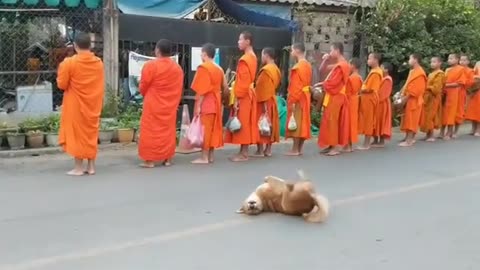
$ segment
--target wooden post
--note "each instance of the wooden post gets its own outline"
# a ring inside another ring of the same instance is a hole
[[[105,91],[109,88],[113,90],[115,94],[119,95],[119,77],[119,69],[118,62],[119,55],[118,48],[119,44],[118,35],[118,18],[119,14],[116,2],[116,0],[105,0],[103,10],[103,58],[105,74]]]

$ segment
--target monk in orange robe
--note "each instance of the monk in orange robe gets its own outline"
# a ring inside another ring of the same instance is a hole
[[[329,57],[336,59],[337,64],[332,70],[324,82],[319,83],[315,86],[321,87],[325,93],[323,104],[323,111],[318,140],[318,146],[324,149],[322,152],[329,156],[335,156],[340,154],[339,147],[344,147],[349,144],[350,134],[350,110],[346,93],[346,89],[350,74],[350,66],[343,56],[343,43],[335,42],[331,47]]]
[[[236,115],[241,124],[241,129],[233,134],[227,127],[225,142],[228,143],[240,145],[239,153],[231,158],[231,162],[248,161],[248,151],[249,145],[258,143],[259,134],[256,109],[257,107],[257,100],[254,87],[254,82],[257,70],[257,58],[253,50],[253,35],[249,32],[245,31],[240,34],[238,42],[239,49],[245,53],[239,60],[236,73],[236,78],[233,90],[233,94],[235,98],[234,104],[231,110],[231,116]]]
[[[476,63],[474,70],[473,83],[469,90],[469,94],[470,98],[467,109],[465,118],[472,122],[472,135],[480,138],[480,79],[480,61]]]
[[[402,95],[403,103],[405,103],[405,110],[401,120],[401,131],[406,134],[405,141],[401,142],[398,146],[407,147],[412,146],[415,142],[415,136],[419,127],[421,114],[423,109],[423,98],[427,85],[427,77],[425,72],[421,66],[421,56],[418,54],[412,54],[409,60],[409,64],[411,68],[406,82],[402,90]]]
[[[371,53],[368,57],[367,63],[371,69],[362,87],[360,98],[359,113],[359,120],[358,124],[359,134],[365,135],[363,146],[358,147],[359,150],[366,150],[370,149],[372,136],[375,136],[376,116],[376,111],[378,104],[378,95],[383,77],[383,70],[378,66],[381,61],[381,55],[376,53]]]
[[[347,83],[346,90],[347,98],[348,98],[350,121],[350,129],[349,144],[344,148],[344,152],[353,152],[353,144],[358,143],[358,122],[359,100],[359,94],[361,90],[363,82],[359,72],[361,66],[361,62],[358,58],[354,58],[350,60],[350,64],[351,74]]]
[[[459,61],[459,56],[455,54],[450,54],[448,60],[450,68],[446,70],[446,79],[444,89],[444,97],[442,111],[442,127],[440,135],[444,140],[449,140],[454,138],[454,127],[456,123],[457,110],[459,102],[459,93],[462,87],[464,87],[466,83],[464,68],[462,66],[458,65]],[[447,130],[447,133],[444,132]]]
[[[139,144],[138,150],[140,158],[144,161],[140,166],[146,168],[153,168],[156,162],[160,161],[165,166],[170,166],[176,147],[176,128],[177,112],[180,102],[183,90],[183,72],[180,66],[175,62],[171,58],[173,46],[170,41],[162,39],[156,45],[155,53],[157,58],[146,63],[143,67],[139,87],[140,92],[144,98],[143,107],[143,112],[141,118]]]
[[[393,86],[393,81],[391,75],[393,68],[390,63],[383,63],[381,67],[383,71],[383,77],[380,89],[378,93],[379,101],[376,112],[376,117],[375,136],[374,141],[371,146],[381,148],[385,146],[385,140],[390,140],[392,133],[392,111],[390,97],[392,92]]]
[[[430,142],[435,142],[434,130],[440,128],[441,124],[441,115],[442,93],[445,82],[445,73],[441,69],[442,61],[440,57],[432,57],[430,66],[432,70],[428,77],[427,88],[424,95],[424,103],[423,110],[420,123],[420,128],[422,132],[426,133],[425,141]]]
[[[221,93],[226,90],[227,86],[225,81],[223,69],[214,62],[216,48],[213,44],[207,43],[202,47],[201,54],[201,58],[203,62],[197,69],[195,76],[192,82],[191,89],[196,92],[195,116],[199,116],[204,129],[204,133],[202,155],[199,159],[192,161],[193,164],[208,164],[214,162],[214,149],[223,146],[223,136],[222,113]]]
[[[310,115],[311,103],[311,93],[310,89],[312,77],[312,68],[309,62],[305,58],[305,46],[301,43],[292,44],[291,53],[291,57],[297,61],[297,62],[290,72],[290,77],[288,89],[287,106],[287,113],[286,138],[293,138],[293,143],[291,151],[286,154],[292,156],[299,156],[303,154],[303,150],[304,142],[311,137],[311,119]],[[296,129],[289,129],[289,126],[293,127],[290,122],[293,115],[296,125]]]
[[[455,128],[453,138],[457,138],[460,125],[464,123],[465,118],[465,114],[467,99],[467,91],[473,84],[473,70],[469,67],[470,61],[468,55],[462,54],[460,58],[459,64],[464,68],[465,78],[465,85],[462,86],[459,91],[458,103],[455,124]]]
[[[256,82],[257,110],[257,123],[264,116],[266,115],[270,122],[270,134],[263,135],[260,131],[259,136],[259,140],[257,144],[257,151],[255,155],[258,157],[270,157],[272,153],[272,144],[278,142],[280,138],[280,130],[279,115],[276,98],[276,93],[281,81],[281,73],[278,67],[275,63],[275,52],[273,48],[268,47],[263,49],[262,54],[262,63],[264,64],[259,73]]]
[[[91,42],[90,37],[86,34],[78,34],[75,39],[74,45],[77,55],[65,59],[59,66],[57,77],[57,82],[58,88],[64,91],[61,113],[61,118],[59,134],[59,143],[63,148],[66,153],[74,157],[75,161],[74,169],[66,174],[73,176],[80,176],[86,174],[91,175],[95,175],[95,161],[97,153],[100,118],[103,102],[105,82],[104,75],[104,69],[102,61],[90,51]],[[83,160],[88,160],[87,169],[83,170]]]

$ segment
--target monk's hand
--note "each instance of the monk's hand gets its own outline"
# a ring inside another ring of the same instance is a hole
[[[330,58],[330,54],[327,53],[323,55],[322,60],[326,60]]]

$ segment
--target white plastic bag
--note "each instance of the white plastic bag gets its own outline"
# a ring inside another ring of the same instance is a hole
[[[237,116],[232,116],[229,122],[228,129],[233,133],[238,132],[241,128],[241,124]]]
[[[187,131],[186,137],[192,147],[200,148],[203,147],[204,132],[204,128],[202,124],[201,123],[200,118],[199,116],[195,116]]]
[[[289,131],[295,131],[297,129],[297,125],[294,115],[294,113],[292,112],[290,117],[288,123],[287,127]]]
[[[271,123],[267,114],[265,112],[260,118],[258,124],[258,126],[261,136],[270,136],[271,134]]]

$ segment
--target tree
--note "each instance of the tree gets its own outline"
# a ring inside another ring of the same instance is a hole
[[[472,1],[462,0],[378,0],[375,8],[370,10],[363,10],[357,31],[365,40],[368,50],[382,53],[385,59],[397,67],[400,72],[407,70],[406,62],[409,54],[416,52],[422,54],[428,62],[428,56],[438,55],[445,58],[450,53],[466,53],[475,58],[480,58],[480,11],[476,9]]]

